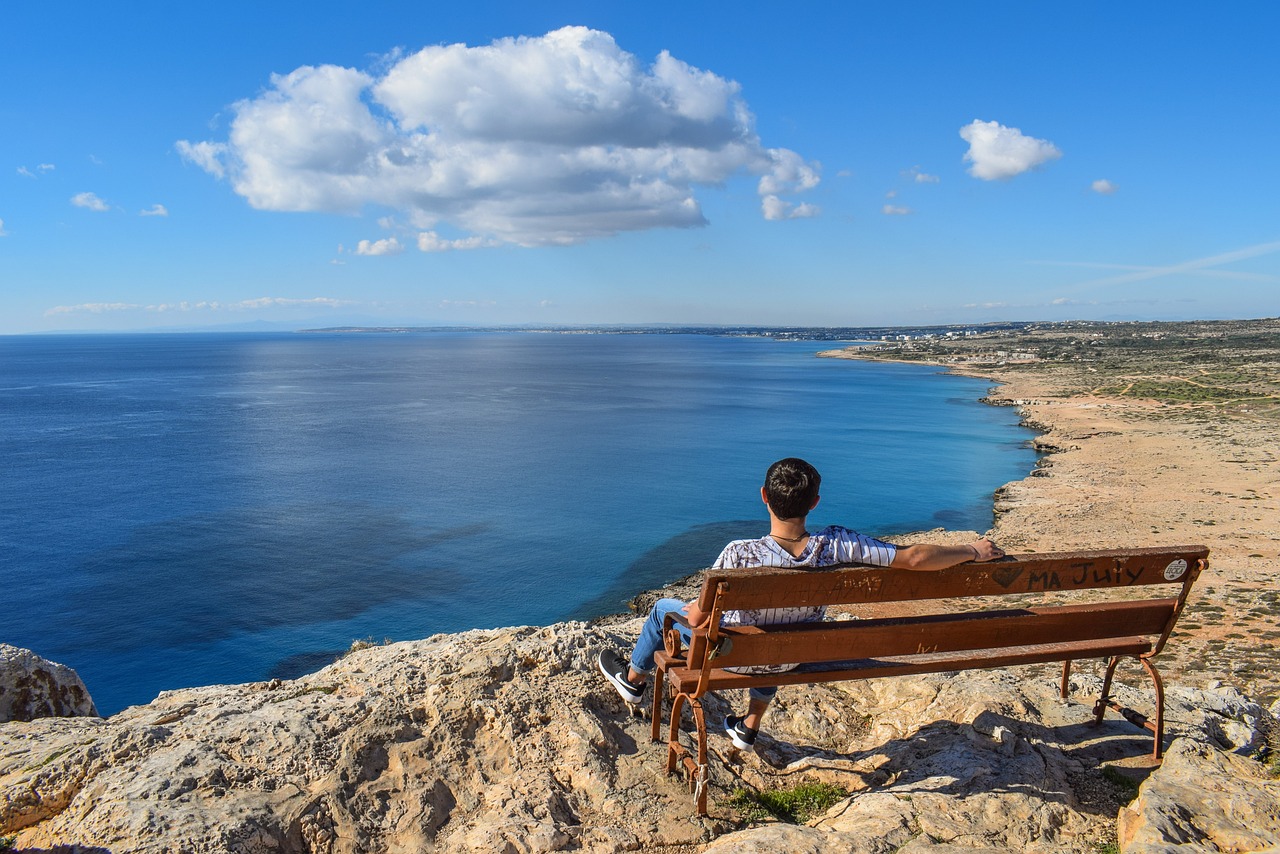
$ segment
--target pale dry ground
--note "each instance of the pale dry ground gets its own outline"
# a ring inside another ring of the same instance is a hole
[[[1209,419],[1186,417],[1194,410],[1129,398],[1047,397],[1052,388],[1043,378],[1016,374],[996,377],[1007,382],[994,394],[1018,400],[1025,420],[1049,429],[1040,441],[1057,449],[1046,458],[1041,477],[1032,477],[1001,490],[995,534],[1011,550],[1032,551],[1203,543],[1211,548],[1209,570],[1200,577],[1174,638],[1160,658],[1163,671],[1185,675],[1189,683],[1220,679],[1269,705],[1280,691],[1275,644],[1280,635],[1280,468],[1275,421],[1219,412]]]
[[[1205,543],[1211,549],[1209,570],[1198,581],[1171,641],[1156,661],[1167,680],[1198,687],[1220,679],[1268,706],[1280,696],[1280,658],[1274,650],[1280,631],[1280,448],[1274,414],[1163,403],[1126,396],[1089,394],[1067,385],[1051,368],[1037,370],[964,367],[960,373],[996,380],[989,399],[1016,405],[1025,422],[1043,431],[1036,444],[1048,453],[1035,475],[1003,487],[996,495],[997,518],[992,534],[1010,553]]]

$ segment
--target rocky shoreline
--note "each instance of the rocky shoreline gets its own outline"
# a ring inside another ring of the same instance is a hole
[[[1001,385],[987,402],[1016,406],[1048,454],[1033,474],[996,492],[993,536],[1013,552],[1204,542],[1214,550],[1177,634],[1158,662],[1167,681],[1170,746],[1162,766],[1148,761],[1149,735],[1120,719],[1087,726],[1099,676],[1086,665],[1073,674],[1071,703],[1058,702],[1055,668],[1034,667],[792,688],[781,693],[756,751],[745,754],[712,737],[712,816],[698,820],[682,781],[662,774],[665,746],[648,742],[648,722],[633,716],[593,672],[594,649],[631,644],[640,624],[631,614],[589,623],[476,631],[354,650],[333,665],[301,679],[177,690],[109,717],[48,717],[0,724],[0,833],[19,851],[148,852],[614,851],[723,852],[1060,851],[1085,852],[1252,851],[1280,845],[1280,782],[1275,775],[1275,613],[1280,582],[1280,527],[1271,421],[1182,417],[1157,402],[1063,392],[1052,373],[964,367]],[[801,781],[832,784],[848,795],[802,825],[766,818],[743,808],[733,793],[789,789]],[[1132,707],[1150,706],[1147,683],[1130,677],[1119,698]],[[654,595],[688,595],[693,578],[633,602],[641,613]],[[742,698],[730,696],[707,703],[711,721]],[[912,538],[951,541],[972,533],[933,531]]]

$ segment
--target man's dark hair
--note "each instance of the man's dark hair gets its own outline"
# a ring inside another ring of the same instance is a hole
[[[764,486],[768,506],[779,519],[788,519],[807,516],[818,496],[821,477],[817,470],[805,460],[797,458],[785,458],[772,464],[767,471]]]

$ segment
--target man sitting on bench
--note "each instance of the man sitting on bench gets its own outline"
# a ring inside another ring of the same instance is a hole
[[[762,539],[730,541],[712,566],[717,569],[778,568],[820,568],[838,564],[857,563],[920,571],[938,570],[969,561],[990,561],[1004,556],[1004,552],[985,537],[967,545],[947,546],[924,544],[897,547],[836,525],[810,533],[806,526],[807,515],[819,501],[820,474],[809,463],[797,458],[787,458],[770,465],[760,494],[770,517],[770,533]],[[709,617],[695,603],[663,598],[652,607],[629,661],[610,648],[599,652],[597,667],[627,703],[638,704],[643,697],[648,674],[655,668],[654,655],[663,646],[662,629],[666,615],[676,610],[686,614],[690,624],[700,628]],[[777,687],[750,688],[747,715],[727,715],[723,726],[738,749],[753,747],[764,713]],[[815,621],[824,618],[824,606],[725,612],[721,625],[774,625]],[[752,673],[786,671],[796,665],[776,665],[751,668]],[[690,638],[687,629],[679,628],[687,644]]]

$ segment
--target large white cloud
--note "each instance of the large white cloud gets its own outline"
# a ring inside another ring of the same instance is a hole
[[[817,167],[790,150],[763,148],[737,83],[693,67],[663,51],[650,67],[617,46],[610,34],[581,27],[566,27],[541,37],[504,38],[487,46],[437,45],[395,60],[381,73],[334,66],[305,67],[274,77],[265,93],[237,103],[227,141],[178,142],[182,156],[217,177],[227,177],[252,206],[265,210],[356,212],[371,204],[399,211],[416,229],[430,231],[443,224],[489,243],[566,244],[631,230],[705,225],[694,188],[717,185],[739,172],[760,175],[760,197],[804,191],[819,183]]]
[[[993,121],[985,122],[976,119],[959,130],[959,134],[970,146],[963,159],[972,164],[968,171],[975,177],[986,180],[1008,179],[1062,156],[1062,152],[1051,142],[1024,135],[1018,128],[1010,128]]]

